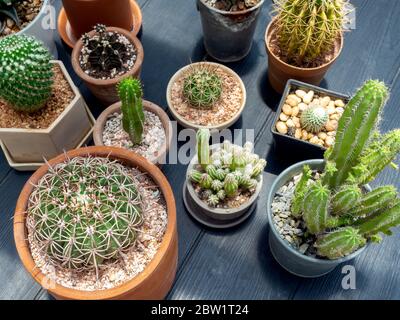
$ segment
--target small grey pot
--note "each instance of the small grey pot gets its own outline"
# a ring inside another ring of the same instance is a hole
[[[282,239],[275,225],[271,208],[271,205],[277,191],[295,176],[301,173],[304,165],[309,165],[312,170],[323,170],[325,165],[325,160],[305,160],[307,161],[300,162],[290,167],[279,175],[272,186],[267,199],[267,212],[270,229],[269,236],[269,243],[272,254],[278,263],[289,272],[300,277],[313,278],[322,276],[334,270],[339,264],[350,261],[359,255],[365,250],[366,246],[365,246],[352,254],[342,258],[334,260],[328,260],[311,257],[303,254],[288,244],[288,242]],[[368,185],[364,187],[369,191],[372,190]]]
[[[236,219],[242,216],[249,211],[256,200],[257,202],[262,187],[263,179],[262,175],[260,176],[256,190],[247,202],[241,205],[240,207],[232,209],[215,208],[208,206],[205,202],[200,199],[194,189],[189,177],[188,178],[189,173],[198,163],[198,158],[196,154],[192,159],[188,166],[186,176],[186,183],[189,194],[188,200],[195,209],[212,218],[218,220],[228,221]],[[210,151],[214,150],[220,145],[216,144],[211,146],[210,147]]]

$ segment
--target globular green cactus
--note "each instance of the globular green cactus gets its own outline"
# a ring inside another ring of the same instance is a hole
[[[310,106],[310,107],[303,111],[301,115],[300,120],[302,128],[310,132],[316,133],[321,131],[324,127],[329,119],[329,117],[327,112],[324,107],[318,106]]]
[[[119,97],[121,101],[122,121],[123,128],[128,134],[132,143],[136,145],[142,142],[143,129],[145,120],[145,115],[143,109],[142,101],[142,97],[143,93],[141,84],[139,80],[129,77],[120,81],[117,87]]]
[[[222,93],[222,82],[220,77],[217,73],[215,68],[211,67],[207,64],[199,64],[191,67],[188,73],[185,77],[183,87],[183,96],[187,99],[191,106],[199,108],[211,108],[219,99]]]
[[[42,108],[50,97],[52,93],[53,77],[53,67],[50,62],[51,56],[47,49],[38,41],[32,37],[24,35],[11,35],[0,40],[0,97],[6,101],[9,106],[18,111],[29,113],[34,112]]]
[[[347,213],[357,204],[360,199],[362,195],[361,189],[356,185],[343,185],[334,195],[331,201],[332,209],[332,214],[339,215]]]
[[[33,236],[53,264],[64,268],[78,270],[95,270],[96,274],[109,262],[122,257],[123,253],[130,249],[135,243],[138,228],[143,222],[144,205],[140,191],[140,184],[132,175],[129,169],[117,162],[106,158],[89,157],[75,157],[49,168],[48,172],[38,181],[31,195],[27,212],[33,231]]]
[[[301,67],[310,65],[315,66],[315,60],[330,52],[343,31],[342,30],[348,10],[346,10],[348,1],[344,0],[276,0],[274,9],[276,18],[276,32],[277,38],[282,55],[290,64]]]

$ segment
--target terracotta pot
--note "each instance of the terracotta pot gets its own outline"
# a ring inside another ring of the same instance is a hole
[[[87,156],[88,154],[99,157],[108,157],[119,161],[128,166],[135,167],[149,175],[159,187],[165,199],[168,217],[167,229],[160,247],[152,260],[141,273],[134,278],[121,285],[111,289],[92,291],[82,291],[64,287],[57,284],[48,289],[49,293],[58,299],[128,299],[132,300],[163,299],[167,294],[173,283],[177,269],[178,247],[176,216],[176,207],[173,192],[167,180],[161,171],[154,165],[135,154],[119,148],[105,147],[99,147],[95,146],[73,150],[59,156],[49,161],[50,166],[63,162],[68,157]],[[44,165],[33,174],[24,187],[17,202],[14,218],[14,237],[18,253],[25,268],[41,286],[47,283],[45,275],[37,268],[30,251],[27,239],[26,218],[26,213],[29,197],[38,181],[48,170],[48,166]]]
[[[101,23],[111,27],[118,27],[130,31],[133,29],[133,18],[131,10],[130,0],[62,0],[63,5],[70,23],[73,35],[78,39],[85,33],[90,31],[97,23]]]
[[[274,90],[281,94],[284,91],[286,83],[289,79],[294,79],[314,85],[318,86],[321,82],[325,74],[341,53],[343,46],[343,34],[335,45],[336,50],[336,54],[331,61],[318,67],[312,68],[302,68],[293,66],[284,62],[272,52],[270,45],[271,38],[275,31],[275,20],[272,20],[266,30],[265,37],[266,49],[268,56],[268,75],[270,83]]]
[[[112,79],[104,80],[94,78],[86,74],[80,66],[79,59],[83,45],[81,38],[75,45],[71,56],[72,64],[74,70],[80,78],[84,81],[86,85],[92,93],[94,95],[105,105],[109,105],[119,101],[116,85],[124,78],[131,76],[139,79],[144,56],[144,51],[141,42],[129,32],[120,28],[110,27],[106,30],[119,33],[125,36],[135,47],[137,51],[137,58],[133,67],[133,68],[121,76]],[[96,31],[91,31],[88,36],[92,36]]]
[[[172,128],[169,117],[162,108],[155,104],[149,101],[143,100],[143,106],[144,110],[151,112],[158,116],[161,121],[165,131],[166,138],[165,142],[159,151],[157,157],[149,161],[155,164],[165,164],[166,160],[166,156],[171,145],[172,141]],[[121,102],[117,102],[106,109],[101,113],[95,124],[93,135],[94,142],[96,146],[103,146],[103,133],[106,122],[109,116],[114,113],[121,113]]]

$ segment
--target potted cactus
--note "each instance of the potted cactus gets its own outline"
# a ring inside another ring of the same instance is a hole
[[[199,129],[197,133],[197,155],[191,161],[187,170],[187,177],[185,187],[185,203],[190,213],[201,222],[204,217],[209,221],[219,224],[221,222],[230,224],[234,221],[242,221],[243,216],[247,217],[253,210],[261,190],[263,179],[262,174],[267,162],[252,152],[253,145],[248,142],[242,147],[233,144],[227,140],[222,143],[209,146],[210,132],[208,129]]]
[[[300,276],[309,277],[321,276],[331,271],[339,264],[355,257],[360,254],[368,243],[381,241],[380,233],[391,235],[390,228],[400,225],[400,200],[394,186],[383,186],[372,190],[368,184],[388,165],[396,166],[392,163],[400,151],[400,129],[381,135],[376,127],[381,112],[388,96],[388,90],[384,83],[378,81],[370,80],[362,87],[350,101],[340,120],[335,144],[326,151],[324,160],[308,160],[290,167],[277,178],[269,194],[267,206],[270,229],[269,240],[272,253],[278,262],[287,270]]]
[[[208,62],[200,62],[191,64],[182,68],[175,73],[169,82],[166,95],[169,109],[174,118],[184,127],[194,129],[205,128],[221,130],[228,127],[235,123],[239,118],[244,109],[246,102],[246,90],[242,80],[234,71],[220,64]]]
[[[222,62],[231,62],[240,60],[247,56],[251,49],[255,30],[264,0],[197,0],[197,7],[200,13],[203,30],[205,49],[211,57]]]
[[[120,147],[134,152],[139,154],[153,163],[158,164],[164,164],[166,160],[166,156],[172,141],[172,128],[168,116],[163,109],[153,103],[142,99],[143,93],[141,84],[139,80],[129,77],[122,80],[118,86],[118,93],[121,101],[114,104],[104,110],[97,120],[95,126],[93,134],[95,145],[102,146],[102,145]]]
[[[274,9],[275,16],[267,28],[265,36],[266,47],[268,56],[268,74],[271,85],[277,92],[282,93],[288,79],[295,79],[315,85],[319,85],[328,69],[333,64],[340,54],[343,46],[343,30],[348,10],[348,0],[323,0],[319,1],[303,0],[277,0]]]
[[[83,35],[81,39],[75,45],[71,56],[73,69],[77,74],[85,83],[90,90],[100,101],[106,105],[113,104],[119,100],[118,93],[115,86],[124,78],[131,76],[136,78],[140,77],[141,68],[144,56],[143,48],[139,40],[129,32],[123,29],[112,27],[107,28],[105,25],[98,24],[93,31]]]
[[[71,151],[54,158],[36,172],[25,185],[18,200],[14,220],[14,234],[17,250],[24,266],[36,281],[47,289],[56,299],[163,299],[172,285],[176,273],[178,249],[177,242],[176,210],[173,194],[169,183],[158,168],[138,155],[119,148],[99,147],[89,147]]]
[[[76,148],[87,140],[91,133],[94,120],[78,90],[73,83],[61,61],[52,61],[48,50],[38,41],[32,37],[21,35],[12,35],[0,40],[0,138],[2,147],[11,166],[23,170],[32,170],[43,164],[43,158],[51,158],[66,150]]]

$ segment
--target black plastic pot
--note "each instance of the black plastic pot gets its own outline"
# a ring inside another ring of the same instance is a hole
[[[243,59],[250,52],[254,34],[258,19],[264,0],[261,0],[257,6],[242,11],[234,12],[228,12],[219,10],[215,8],[211,7],[204,3],[204,0],[197,0],[197,6],[200,13],[203,29],[205,47],[209,55],[215,59],[224,62],[233,62]]]
[[[299,161],[313,159],[323,158],[326,148],[288,135],[279,133],[276,129],[276,124],[279,120],[279,117],[282,112],[282,108],[288,95],[296,90],[301,90],[308,91],[313,90],[316,94],[321,95],[321,94],[329,96],[332,98],[341,99],[346,103],[349,101],[350,97],[346,95],[332,91],[296,80],[290,79],[287,83],[274,120],[271,130],[273,135],[276,151],[282,156],[287,156],[294,160]]]

